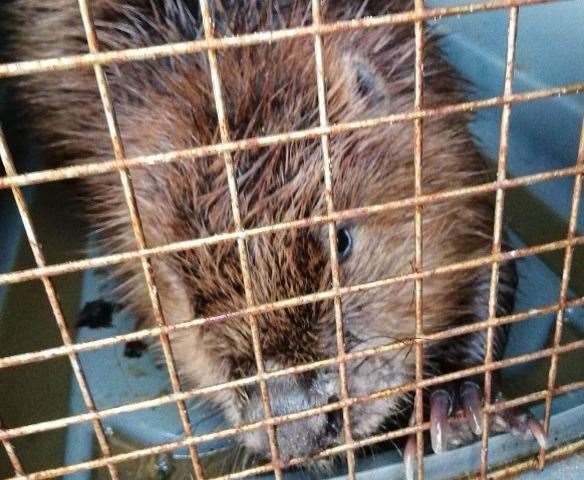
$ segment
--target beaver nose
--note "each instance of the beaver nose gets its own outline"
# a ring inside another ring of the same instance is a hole
[[[342,429],[342,410],[336,409],[329,412],[316,412],[309,416],[304,416],[297,419],[279,422],[276,427],[276,436],[282,462],[293,458],[309,455],[335,444]],[[313,409],[338,402],[338,398],[331,386],[327,378],[318,379],[305,377],[297,375],[271,379],[267,382],[269,398],[273,416],[283,416]],[[253,422],[264,418],[259,387],[249,388],[249,399],[244,408],[243,417],[246,422]],[[270,454],[270,447],[267,434],[264,430],[250,431],[244,435],[244,443],[251,450],[267,458]]]

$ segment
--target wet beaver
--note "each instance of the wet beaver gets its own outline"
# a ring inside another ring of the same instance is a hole
[[[194,54],[110,65],[106,69],[124,145],[129,157],[186,149],[221,141],[206,52]],[[309,37],[218,51],[218,67],[231,137],[237,139],[304,129],[319,125],[313,38]],[[411,110],[414,102],[414,26],[398,24],[380,28],[356,30],[324,36],[324,67],[330,123],[352,121]],[[235,230],[224,160],[220,155],[140,168],[131,171],[147,244],[153,246]],[[12,96],[23,116],[22,123],[50,162],[111,160],[113,153],[92,69],[23,76],[12,83]],[[322,151],[319,137],[233,153],[242,227],[249,228],[326,214]],[[332,194],[336,210],[373,205],[414,196],[413,127],[409,121],[331,135]],[[151,259],[165,317],[171,324],[241,310],[247,306],[237,245],[233,240],[169,254]],[[250,265],[251,299],[258,305],[332,288],[327,224],[248,237],[245,242]],[[390,209],[368,217],[355,218],[336,224],[341,285],[353,285],[411,272],[414,253],[414,209]],[[101,50],[116,50],[203,38],[199,6],[190,0],[94,0],[91,4]],[[207,324],[172,335],[172,346],[184,381],[192,386],[214,385],[257,373],[248,321],[243,318]],[[267,371],[336,356],[334,302],[327,300],[257,315],[260,342]],[[453,202],[427,205],[423,209],[424,270],[490,254],[494,209],[490,197],[463,197]],[[62,56],[88,51],[76,1],[10,0],[9,61]],[[346,352],[353,352],[414,337],[415,319],[412,282],[399,282],[342,296]],[[424,121],[423,191],[429,193],[462,187],[485,180],[486,167],[466,127],[467,114]],[[490,268],[480,268],[426,278],[423,289],[425,334],[486,319]],[[480,433],[480,380],[468,380],[440,387],[430,395],[433,447],[436,452],[467,441],[466,434]],[[212,2],[215,29],[223,36],[311,24],[310,2],[233,0]],[[105,253],[136,249],[119,176],[108,173],[85,180],[85,202]],[[283,415],[339,400],[338,368],[325,368],[267,381],[273,415]],[[414,354],[407,347],[347,363],[349,395],[359,396],[414,380]],[[278,425],[277,437],[283,462],[343,442],[340,411]],[[485,335],[483,331],[425,345],[424,365],[427,376],[478,365],[484,360]],[[463,83],[443,59],[433,35],[425,40],[424,105],[433,106],[462,101]],[[404,393],[351,406],[350,421],[355,439],[369,436],[408,409],[410,397]],[[155,321],[139,262],[112,267],[112,277],[117,281],[116,298],[146,322]],[[210,398],[234,425],[244,424],[264,418],[258,385],[219,391]],[[322,7],[326,22],[412,9],[412,0],[372,1],[331,0]],[[498,314],[509,313],[513,306],[516,277],[512,263],[500,267]],[[502,429],[532,432],[543,442],[541,427],[525,413],[494,417]],[[241,435],[243,444],[254,452],[269,456],[267,434],[261,429]],[[466,412],[468,427],[465,435],[447,428],[446,417],[458,408]],[[502,328],[495,331],[495,355],[499,357],[505,336]]]

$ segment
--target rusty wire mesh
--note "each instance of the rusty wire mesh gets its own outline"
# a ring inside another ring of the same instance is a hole
[[[568,300],[567,295],[575,246],[584,244],[584,237],[578,236],[576,230],[584,167],[584,122],[575,166],[508,179],[506,173],[510,113],[513,104],[584,92],[584,82],[517,94],[512,89],[519,7],[558,0],[501,0],[444,8],[425,9],[423,0],[415,0],[413,11],[325,24],[321,17],[319,0],[312,0],[313,23],[307,26],[221,38],[216,38],[207,0],[200,0],[205,38],[194,41],[121,51],[101,52],[87,0],[79,0],[80,19],[84,27],[90,53],[60,58],[0,64],[0,78],[93,67],[115,155],[113,160],[17,174],[4,134],[0,128],[0,155],[7,175],[0,178],[0,189],[11,189],[35,259],[35,268],[0,274],[0,286],[41,279],[62,338],[62,346],[0,358],[0,369],[47,361],[59,357],[68,357],[84,399],[86,413],[13,428],[0,427],[0,438],[14,469],[14,480],[53,478],[82,470],[107,467],[112,478],[117,480],[119,463],[187,446],[196,478],[205,479],[197,450],[198,444],[260,428],[267,430],[272,458],[269,463],[217,478],[241,478],[272,471],[280,479],[284,468],[301,464],[309,458],[295,458],[287,462],[280,461],[275,426],[312,415],[340,409],[343,413],[344,443],[310,457],[322,458],[341,453],[346,455],[349,479],[355,478],[355,449],[414,433],[417,437],[417,478],[424,479],[423,433],[430,427],[423,417],[422,392],[424,388],[482,373],[485,381],[480,478],[500,478],[531,468],[542,467],[547,459],[558,459],[584,448],[583,440],[549,451],[541,450],[538,457],[488,472],[489,415],[505,409],[545,400],[544,430],[548,433],[553,396],[584,388],[584,381],[556,386],[558,355],[584,348],[584,340],[560,344],[565,308],[584,305],[584,297]],[[104,69],[106,65],[197,53],[205,51],[208,57],[221,143],[161,154],[126,158]],[[216,51],[307,36],[313,37],[319,109],[319,126],[303,130],[232,141],[227,124],[220,77],[217,65]],[[415,100],[412,111],[365,120],[330,124],[327,116],[322,37],[360,28],[376,28],[399,23],[415,23]],[[22,193],[22,187],[67,179],[79,178],[118,171],[137,244],[133,251],[48,265],[36,237],[30,214]],[[213,155],[224,156],[235,231],[150,248],[145,239],[129,170]],[[423,108],[423,23],[430,19],[508,8],[509,14],[505,78],[502,96],[432,108]],[[246,229],[242,227],[232,153],[319,137],[322,150],[327,214],[311,218]],[[398,122],[414,122],[414,197],[372,206],[340,210],[334,210],[329,136],[358,129],[370,129]],[[52,278],[63,274],[108,266],[140,259],[157,326],[93,341],[75,343],[65,323]],[[173,325],[166,322],[160,305],[151,264],[151,257],[213,244],[237,241],[247,308]],[[425,195],[422,190],[423,126],[425,120],[502,105],[500,142],[496,181]],[[256,306],[251,293],[246,239],[271,232],[304,228],[327,223],[331,257],[332,289]],[[413,272],[347,287],[340,284],[334,223],[399,208],[414,208],[415,255]],[[159,337],[173,392],[156,398],[100,410],[96,409],[78,358],[78,353],[109,347],[129,341]],[[180,385],[169,338],[171,333],[243,317],[250,323],[257,374],[219,385],[185,390]],[[490,192],[496,193],[494,230],[491,255],[427,270],[423,270],[422,209],[424,205]],[[338,356],[277,371],[265,372],[256,317],[261,313],[333,299]],[[342,315],[342,298],[346,295],[384,287],[397,282],[415,282],[415,338],[356,352],[345,352]],[[563,240],[505,252],[501,248],[504,197],[506,190],[565,177],[574,177],[568,232]],[[430,334],[423,333],[423,282],[430,277],[491,265],[488,319]],[[563,249],[564,259],[558,303],[527,311],[496,317],[499,264],[520,258]],[[103,456],[87,462],[25,474],[11,439],[75,425],[91,421]],[[113,456],[101,421],[113,416],[174,403],[178,406],[184,437],[180,440]],[[194,435],[185,402],[197,396],[259,382],[265,420],[202,435]],[[272,416],[266,380],[333,365],[339,367],[341,395],[337,402],[282,416]],[[351,397],[347,391],[346,362],[403,348],[404,344],[415,347],[416,369],[414,381],[359,397]],[[404,392],[415,392],[415,423],[409,427],[355,440],[351,431],[350,406]],[[422,377],[423,344],[483,330],[487,332],[485,364],[430,378]],[[493,360],[493,328],[552,313],[556,314],[553,347],[498,361]],[[492,371],[548,357],[551,363],[546,389],[507,401],[493,402],[491,396]]]

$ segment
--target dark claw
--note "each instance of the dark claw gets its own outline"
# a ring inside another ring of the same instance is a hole
[[[527,424],[528,428],[533,436],[539,444],[540,448],[545,449],[547,444],[546,437],[544,430],[539,421],[534,418],[529,418]]]
[[[431,444],[435,453],[440,453],[447,450],[447,439],[449,427],[448,418],[452,410],[452,400],[450,394],[443,389],[433,391],[430,400]]]
[[[528,410],[523,410],[511,409],[502,412],[496,415],[494,420],[497,426],[505,431],[509,431],[524,438],[528,438],[531,436],[536,440],[541,448],[546,448],[546,436],[542,426]]]
[[[472,380],[465,380],[461,383],[455,383],[449,384],[432,392],[429,399],[430,413],[430,426],[431,442],[433,450],[436,454],[471,443],[478,439],[482,432],[482,422],[483,398],[480,384]],[[490,416],[490,428],[493,433],[509,432],[524,439],[535,438],[541,448],[546,448],[546,436],[543,428],[539,421],[525,408],[504,409]],[[416,476],[417,452],[417,439],[416,434],[410,434],[406,441],[403,459],[404,463],[406,480],[414,480]],[[495,404],[505,399],[499,389],[494,388],[493,395]],[[410,427],[415,424],[413,413],[409,423]]]
[[[482,402],[481,389],[476,383],[469,381],[465,381],[460,390],[460,396],[464,410],[469,420],[469,425],[473,433],[478,436],[482,434],[481,417],[481,406]]]

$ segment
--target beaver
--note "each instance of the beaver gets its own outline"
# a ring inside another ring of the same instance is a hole
[[[232,152],[240,220],[235,223],[224,157],[217,155],[129,169],[148,247],[323,215],[327,212],[321,138],[303,138],[295,141]],[[198,317],[209,317],[333,288],[327,223],[248,236],[243,243],[249,264],[249,288],[245,288],[236,240],[214,243],[151,258],[164,318],[173,325]],[[207,53],[203,52],[115,64],[105,67],[126,156],[133,157],[220,143],[221,137]],[[234,140],[306,129],[320,125],[313,37],[301,37],[217,51],[217,64],[229,133]],[[411,110],[414,104],[415,37],[413,24],[393,24],[379,28],[355,29],[322,37],[328,118],[331,123],[355,121]],[[23,128],[51,165],[110,160],[114,154],[92,68],[16,77],[10,86]],[[331,134],[332,198],[337,211],[409,198],[414,195],[414,150],[412,122],[401,122]],[[414,253],[414,209],[410,205],[335,223],[340,285],[355,285],[412,272]],[[195,0],[93,0],[91,6],[100,48],[105,51],[204,39],[202,16]],[[212,386],[257,373],[250,324],[245,317],[205,324],[171,335],[172,348],[183,382],[191,386]],[[327,299],[255,315],[266,372],[337,356],[334,301]],[[490,254],[494,221],[492,197],[468,197],[424,206],[422,217],[424,270]],[[10,0],[7,4],[9,61],[66,56],[87,52],[87,44],[76,0]],[[342,295],[341,304],[346,353],[399,342],[415,337],[414,283],[404,281]],[[427,194],[485,181],[488,169],[467,128],[469,113],[424,121],[422,191]],[[490,267],[483,267],[429,277],[423,281],[424,333],[432,333],[488,318]],[[471,378],[440,386],[428,393],[432,444],[436,453],[466,442],[480,431],[481,378]],[[225,36],[309,25],[312,21],[310,2],[292,1],[215,0],[211,7],[216,35]],[[125,252],[136,248],[122,187],[117,174],[104,174],[83,180],[84,203],[103,252]],[[266,383],[272,415],[279,416],[335,402],[341,397],[339,368],[330,366],[270,379]],[[346,362],[348,395],[360,396],[414,381],[416,359],[405,342],[403,348]],[[282,463],[343,442],[342,414],[339,410],[280,424],[275,431]],[[485,355],[486,333],[482,331],[424,345],[424,374],[431,376],[482,364]],[[455,104],[464,99],[465,83],[442,56],[437,36],[426,33],[424,55],[424,106]],[[347,410],[354,439],[366,438],[408,411],[412,394],[403,393],[354,404]],[[148,325],[155,321],[140,262],[129,262],[111,267],[115,299]],[[214,392],[210,398],[234,426],[265,418],[258,384]],[[324,21],[331,22],[413,9],[413,0],[330,0],[322,6]],[[543,430],[529,414],[517,411],[492,415],[499,429],[534,435],[543,444]],[[512,262],[500,265],[497,314],[511,313],[517,280]],[[241,434],[241,442],[253,453],[270,457],[269,439],[263,428]],[[447,419],[457,410],[465,412],[467,429],[449,429]],[[504,328],[495,328],[494,355],[499,359],[505,339]],[[406,448],[407,477],[412,477],[413,454]]]

